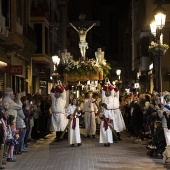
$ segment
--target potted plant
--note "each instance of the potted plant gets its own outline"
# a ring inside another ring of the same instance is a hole
[[[166,44],[157,43],[152,41],[150,46],[148,48],[149,51],[153,53],[154,56],[162,56],[164,54],[166,54],[164,53],[168,50],[169,46]]]

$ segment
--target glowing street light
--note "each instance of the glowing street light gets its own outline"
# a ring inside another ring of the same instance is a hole
[[[121,70],[119,68],[117,71],[116,69],[116,74],[117,74],[119,81],[120,79]]]

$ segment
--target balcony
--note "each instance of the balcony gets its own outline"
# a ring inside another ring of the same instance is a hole
[[[43,1],[40,5],[36,6],[35,7],[31,9],[31,17],[37,17],[35,18],[43,17],[47,19],[48,21],[52,20],[49,18],[51,18],[49,14],[49,7],[48,3],[44,2]]]
[[[23,37],[15,33],[9,33],[9,35],[6,42],[0,42],[0,46],[9,50],[20,50],[24,48],[24,46]]]
[[[23,28],[17,21],[15,27],[15,32],[8,32],[8,31],[7,29],[6,31],[4,27],[4,31],[3,33],[6,35],[7,39],[6,41],[2,42],[0,42],[0,46],[9,50],[20,50],[24,48],[23,33]]]
[[[39,64],[42,65],[40,64],[45,65],[49,65],[50,63],[50,58],[47,56],[43,54],[34,54],[32,58],[33,63]]]

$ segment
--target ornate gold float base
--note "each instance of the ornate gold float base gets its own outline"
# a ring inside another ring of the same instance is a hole
[[[64,81],[69,82],[84,81],[88,81],[88,80],[92,81],[103,80],[103,71],[102,71],[98,73],[96,72],[95,74],[94,72],[88,75],[77,75],[72,73],[68,74],[69,73],[65,74],[64,75]]]

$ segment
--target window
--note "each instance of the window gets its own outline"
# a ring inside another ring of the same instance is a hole
[[[34,31],[36,32],[37,38],[37,49],[35,53],[38,54],[42,54],[42,24],[34,24]]]
[[[11,0],[2,0],[2,9],[1,7],[2,11],[2,15],[6,18],[5,22],[5,26],[10,30],[11,30]]]
[[[49,39],[48,34],[48,29],[49,28],[45,27],[45,54],[48,55],[49,49],[48,50],[49,46],[48,48],[49,41],[48,43]]]

